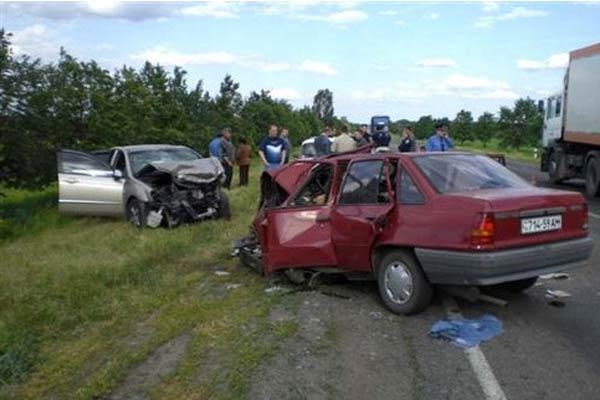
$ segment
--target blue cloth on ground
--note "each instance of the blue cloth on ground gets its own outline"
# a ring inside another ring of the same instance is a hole
[[[432,327],[429,333],[432,337],[445,339],[462,348],[469,348],[478,344],[482,341],[488,340],[498,335],[502,332],[502,322],[492,315],[486,314],[481,317],[474,319],[445,318],[435,323]]]

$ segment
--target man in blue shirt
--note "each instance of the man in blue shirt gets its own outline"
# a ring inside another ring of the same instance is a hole
[[[441,124],[436,124],[436,133],[429,137],[426,143],[426,151],[448,151],[452,150],[453,146],[453,141],[448,137],[447,132],[445,125]]]
[[[209,143],[209,155],[216,158],[220,160],[221,158],[221,150],[222,132],[219,131],[215,136],[213,140]]]
[[[284,140],[278,136],[278,130],[276,125],[271,125],[270,127],[268,136],[262,140],[259,146],[259,155],[263,163],[266,170],[276,168],[282,165],[286,156],[286,144]]]
[[[319,157],[325,155],[331,154],[331,139],[330,141],[331,128],[330,126],[326,126],[323,132],[319,136],[315,138],[314,144],[316,152],[316,156]]]

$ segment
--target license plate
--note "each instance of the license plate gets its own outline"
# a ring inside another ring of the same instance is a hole
[[[562,215],[554,215],[550,216],[546,216],[533,218],[521,219],[521,234],[528,234],[551,231],[560,230],[562,227]]]

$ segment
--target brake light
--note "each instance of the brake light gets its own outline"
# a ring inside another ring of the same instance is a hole
[[[494,241],[495,221],[493,214],[489,213],[481,213],[478,217],[475,227],[471,232],[471,245],[476,248],[489,247],[493,246]]]

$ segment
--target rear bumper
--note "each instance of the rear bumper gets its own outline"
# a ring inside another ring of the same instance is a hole
[[[416,248],[415,252],[422,267],[430,283],[435,284],[468,285],[490,285],[533,277],[549,273],[579,268],[585,266],[591,254],[593,247],[593,240],[589,237],[514,249],[482,253],[439,250]]]

